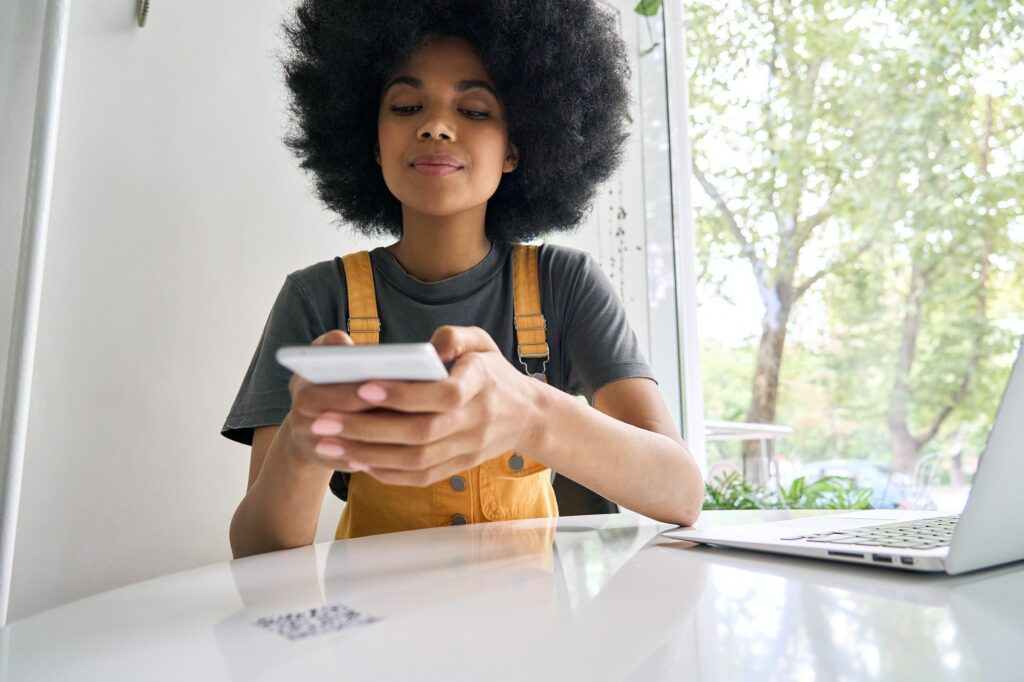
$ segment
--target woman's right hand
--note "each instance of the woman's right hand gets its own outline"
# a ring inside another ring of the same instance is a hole
[[[341,431],[332,433],[333,425],[340,425],[342,415],[347,412],[358,412],[374,409],[375,405],[365,402],[355,394],[361,383],[314,384],[294,373],[289,382],[289,390],[291,394],[291,410],[288,416],[292,446],[289,450],[305,464],[310,464],[329,469],[348,472],[366,470],[361,467],[351,466],[343,454],[337,454],[338,447],[330,437]],[[353,339],[345,332],[340,330],[332,330],[315,339],[311,345],[354,345]]]

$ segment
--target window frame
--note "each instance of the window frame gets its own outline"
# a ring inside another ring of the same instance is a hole
[[[692,453],[703,471],[707,470],[705,423],[698,329],[696,242],[691,183],[692,158],[688,122],[688,81],[685,67],[686,39],[682,3],[664,2],[660,13],[653,17],[645,17],[654,34],[662,40],[664,63],[660,73],[648,62],[641,60],[641,92],[645,90],[644,83],[662,79],[665,112],[644,112],[645,133],[653,115],[661,113],[667,118],[668,138],[668,169],[670,192],[670,221],[650,220],[647,229],[648,274],[656,272],[655,260],[662,254],[670,254],[674,296],[666,303],[656,302],[653,296],[648,296],[651,364],[662,385],[662,393]],[[645,173],[651,179],[658,155],[645,141]]]

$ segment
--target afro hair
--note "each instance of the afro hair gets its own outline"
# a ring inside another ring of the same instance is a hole
[[[599,184],[610,177],[621,161],[628,132],[630,66],[614,15],[594,0],[301,0],[283,26],[289,48],[282,62],[291,98],[289,107],[294,123],[283,140],[313,175],[318,195],[326,206],[364,235],[402,235],[401,203],[390,193],[374,155],[380,94],[386,78],[406,62],[416,48],[439,35],[463,38],[477,49],[507,112],[509,139],[521,153],[518,169],[504,175],[488,204],[485,233],[493,241],[513,243],[529,240],[550,232],[575,229],[584,219]]]

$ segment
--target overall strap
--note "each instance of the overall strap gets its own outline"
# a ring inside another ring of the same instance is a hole
[[[546,322],[541,310],[541,303],[539,283],[538,246],[532,245],[518,244],[514,246],[513,257],[514,324],[517,341],[517,354],[524,369],[535,377],[546,382],[546,368],[549,356],[549,349],[546,340]],[[531,373],[525,360],[532,358],[543,359],[542,370],[538,373]]]
[[[376,344],[380,343],[380,321],[378,317],[371,261],[367,251],[361,251],[343,256],[348,302],[348,317],[346,329],[356,345]]]

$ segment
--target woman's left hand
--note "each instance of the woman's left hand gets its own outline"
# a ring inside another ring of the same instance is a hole
[[[383,409],[344,414],[324,412],[316,422],[341,422],[340,434],[322,437],[321,443],[332,443],[344,449],[344,457],[355,469],[364,468],[369,475],[387,484],[423,487],[469,469],[508,450],[521,451],[533,457],[539,421],[539,398],[546,385],[519,371],[504,357],[491,337],[479,327],[439,327],[430,340],[443,362],[456,361],[447,379],[433,382],[369,381],[356,391],[360,398]]]

